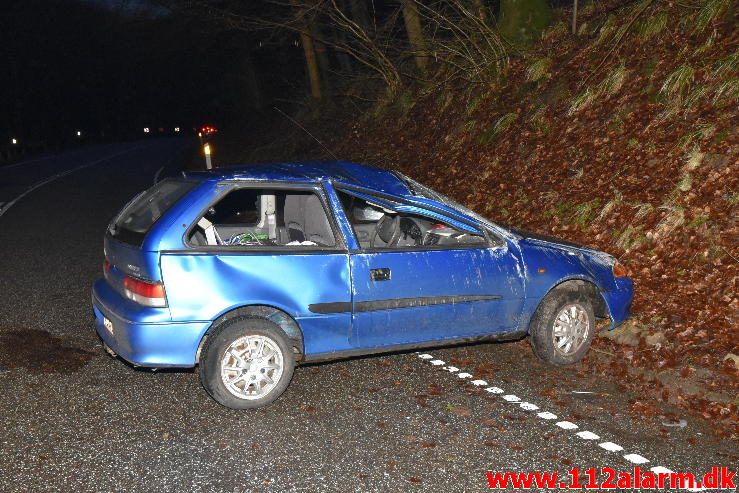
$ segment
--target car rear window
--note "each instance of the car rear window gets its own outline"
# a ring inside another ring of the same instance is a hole
[[[119,240],[140,247],[146,235],[157,221],[179,200],[195,186],[196,182],[188,180],[180,180],[168,179],[162,181],[138,195],[126,205],[111,223],[109,229],[110,235]]]

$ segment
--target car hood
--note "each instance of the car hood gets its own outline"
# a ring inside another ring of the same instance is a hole
[[[519,237],[524,243],[533,244],[542,247],[547,247],[553,249],[575,254],[584,255],[596,262],[611,266],[617,260],[610,254],[588,247],[549,236],[530,232],[523,230],[511,229],[510,231]]]

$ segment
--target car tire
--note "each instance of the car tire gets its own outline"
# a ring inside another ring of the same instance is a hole
[[[596,321],[592,304],[586,295],[576,287],[562,287],[552,291],[544,297],[532,318],[529,328],[530,342],[534,353],[542,360],[555,365],[566,365],[573,364],[581,360],[587,352],[594,338]]]
[[[226,407],[233,409],[246,409],[262,407],[275,401],[287,388],[293,376],[295,365],[295,359],[288,340],[283,331],[271,321],[259,318],[247,317],[238,317],[222,322],[209,333],[202,350],[199,371],[201,383],[209,395],[216,401]]]

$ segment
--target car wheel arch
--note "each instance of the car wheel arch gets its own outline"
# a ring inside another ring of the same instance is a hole
[[[304,353],[303,333],[299,325],[293,317],[283,310],[269,305],[247,305],[234,308],[223,313],[216,318],[202,337],[198,346],[195,360],[196,364],[199,364],[202,349],[206,340],[213,329],[225,321],[240,317],[251,318],[259,318],[271,321],[277,325],[283,332],[290,342],[294,353],[296,362],[302,360]]]
[[[597,318],[610,318],[610,313],[606,301],[596,283],[589,279],[577,278],[569,278],[561,281],[551,287],[539,302],[539,306],[548,295],[556,290],[567,290],[580,292],[591,302],[595,314]]]

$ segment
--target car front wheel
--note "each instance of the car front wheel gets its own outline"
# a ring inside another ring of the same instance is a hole
[[[550,363],[560,365],[572,364],[581,360],[587,352],[592,342],[595,331],[595,317],[592,304],[582,291],[575,289],[565,289],[552,290],[542,301],[532,319],[529,332],[531,337],[531,344],[535,354],[541,359]]]
[[[276,400],[285,390],[291,381],[295,365],[295,360],[286,336],[278,326],[270,321],[257,318],[242,317],[229,320],[215,327],[204,344],[200,365],[200,376],[202,384],[211,397],[222,405],[234,409],[242,409],[262,407]]]

